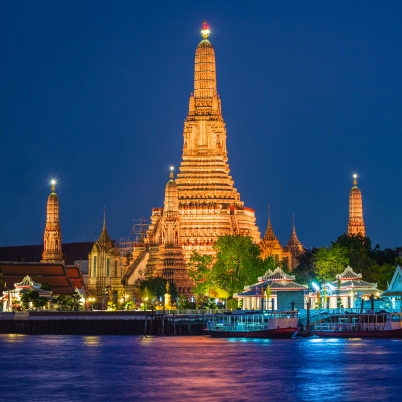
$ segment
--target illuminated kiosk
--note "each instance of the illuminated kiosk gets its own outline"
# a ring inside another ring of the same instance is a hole
[[[304,308],[304,297],[308,292],[308,287],[295,282],[295,276],[287,275],[282,269],[278,267],[274,271],[268,270],[263,277],[260,277],[258,283],[245,287],[244,291],[233,295],[235,299],[242,300],[242,310],[258,310],[278,309],[285,309],[289,310],[293,307],[300,310]]]
[[[390,308],[397,310],[402,310],[402,268],[398,265],[396,268],[391,281],[388,285],[388,289],[381,294],[382,299],[384,297],[390,300]]]
[[[34,290],[38,292],[40,297],[46,297],[49,304],[53,298],[53,294],[51,290],[47,291],[41,289],[41,284],[34,281],[27,275],[21,282],[14,284],[14,289],[3,292],[2,301],[3,299],[3,311],[10,311],[22,308],[21,297],[24,294]]]
[[[341,306],[344,308],[360,308],[361,306],[362,300],[369,300],[372,295],[379,298],[381,291],[377,287],[377,283],[369,283],[363,280],[362,279],[362,275],[355,272],[349,265],[340,275],[338,275],[336,280],[320,287],[316,284],[312,286],[315,287],[315,291],[309,294],[311,306],[313,308],[318,305],[322,308],[338,308],[338,298],[340,298]]]

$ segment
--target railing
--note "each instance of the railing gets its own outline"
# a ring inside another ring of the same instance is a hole
[[[268,327],[266,325],[259,323],[233,323],[227,324],[229,323],[208,322],[207,325],[209,330],[214,331],[231,331],[242,332],[259,331],[264,330]]]
[[[333,309],[326,309],[310,310],[310,324],[312,325],[320,321],[325,320],[333,316],[346,315],[375,314],[384,313],[388,314],[394,312],[398,312],[400,311],[389,309],[386,310],[378,308],[373,310],[364,308],[362,311],[361,308],[337,308]],[[307,322],[307,312],[302,310],[299,314],[299,322],[305,325]]]
[[[154,313],[155,315],[166,314],[170,314],[191,315],[200,315],[205,314],[203,315],[216,314],[223,314],[230,311],[231,310],[221,309],[180,309],[170,310],[166,309],[164,310],[155,310]]]
[[[384,330],[384,325],[380,323],[317,323],[314,327],[314,331],[334,332],[335,331],[380,331]]]

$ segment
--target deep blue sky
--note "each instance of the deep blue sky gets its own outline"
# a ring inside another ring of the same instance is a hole
[[[63,242],[94,240],[101,231],[104,205],[107,210],[109,234],[115,239],[129,235],[133,219],[150,216],[152,207],[163,205],[163,195],[170,165],[178,166],[181,160],[183,121],[187,114],[189,93],[193,90],[193,66],[195,49],[201,38],[199,31],[205,17],[212,28],[210,39],[216,50],[218,87],[227,128],[230,171],[246,206],[255,208],[258,226],[263,235],[266,228],[268,203],[270,203],[273,228],[283,245],[289,239],[293,211],[299,238],[306,247],[327,245],[347,230],[348,197],[354,171],[359,174],[358,184],[362,191],[367,235],[383,247],[401,246],[402,44],[402,3],[360,1],[274,2],[212,1],[182,2],[150,1],[67,1],[2,1],[0,5],[0,151],[0,245],[37,244],[42,241],[49,179],[54,176],[60,181],[57,190],[60,199]]]

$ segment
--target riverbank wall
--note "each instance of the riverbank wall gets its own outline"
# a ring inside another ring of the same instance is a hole
[[[105,311],[61,312],[44,312],[25,311],[12,313],[0,313],[0,334],[60,335],[143,335],[166,336],[183,335],[187,336],[196,335],[202,335],[206,319],[204,314],[190,315],[168,314],[153,314],[149,312],[125,311],[117,311],[113,312]]]

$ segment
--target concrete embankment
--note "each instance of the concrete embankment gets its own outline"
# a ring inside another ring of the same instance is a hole
[[[203,335],[205,315],[153,314],[149,312],[125,311],[97,311],[69,312],[26,311],[13,313],[0,313],[0,334],[38,334],[61,335]]]

